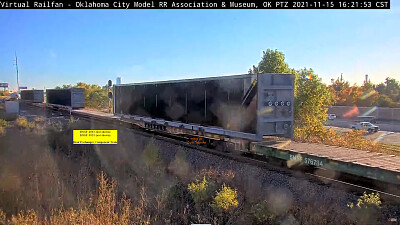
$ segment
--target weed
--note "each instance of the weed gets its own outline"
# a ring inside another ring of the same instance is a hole
[[[72,115],[69,120],[69,124],[70,126],[73,125],[76,121],[74,117]]]
[[[29,124],[26,118],[27,117],[20,116],[20,118],[19,116],[15,122],[15,125],[20,128],[28,128]]]
[[[262,201],[255,204],[253,205],[250,210],[250,216],[251,216],[253,221],[258,224],[269,224],[274,221],[276,220],[276,215],[273,213],[272,213],[268,204],[266,201]]]
[[[9,224],[14,225],[34,225],[39,224],[39,222],[37,214],[34,210],[30,210],[26,211],[23,211],[19,212],[15,217],[14,214],[9,222]]]
[[[192,197],[196,204],[200,204],[207,199],[207,191],[208,183],[205,177],[205,175],[202,180],[203,181],[196,180],[198,181],[193,182],[188,185],[188,189],[190,192],[192,196]]]
[[[222,188],[216,195],[211,206],[215,209],[220,210],[225,210],[225,211],[238,206],[237,193],[236,191],[229,187],[224,184],[223,184]]]
[[[8,127],[8,122],[2,119],[0,119],[0,127]]]
[[[363,196],[360,197],[357,202],[356,207],[355,207],[354,203],[347,204],[350,209],[350,212],[353,218],[361,224],[377,224],[380,216],[381,214],[381,210],[380,208],[381,202],[380,198],[379,193],[372,193],[368,194],[364,192]]]
[[[0,208],[0,225],[2,225],[6,224],[7,220],[6,222],[6,215]]]
[[[162,160],[160,156],[160,150],[158,146],[154,143],[154,139],[148,143],[143,151],[142,156],[142,162],[144,163],[144,167],[149,171],[152,171],[156,176],[160,176],[163,172],[162,164]]]
[[[379,193],[373,193],[367,194],[365,191],[363,195],[363,196],[360,197],[357,202],[356,206],[360,208],[377,207],[379,207],[381,204],[380,196]],[[354,207],[354,203],[350,203],[348,207],[352,208]]]
[[[50,218],[51,224],[113,224],[126,225],[132,223],[131,219],[132,213],[130,200],[126,198],[125,194],[123,194],[119,204],[117,204],[116,193],[116,184],[115,180],[110,180],[102,171],[98,176],[99,187],[96,196],[91,197],[88,204],[84,204],[81,208],[75,209],[71,208],[67,210],[60,209],[54,211]]]
[[[43,123],[45,121],[43,117],[36,117],[34,120],[34,122],[38,124],[39,123]]]
[[[181,178],[185,178],[189,173],[190,169],[190,166],[186,159],[186,153],[184,150],[180,149],[178,149],[175,155],[175,157],[173,161],[168,165],[168,170],[175,174],[176,175]]]

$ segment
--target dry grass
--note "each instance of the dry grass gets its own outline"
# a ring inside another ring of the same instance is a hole
[[[0,119],[0,135],[3,135],[5,132],[5,128],[9,126],[8,125],[7,121],[6,121],[2,119]]]
[[[18,128],[23,129],[33,129],[34,127],[34,123],[32,123],[28,122],[27,118],[22,116],[19,116],[15,122],[15,124]]]
[[[117,195],[117,184],[115,180],[109,178],[102,172],[97,176],[98,188],[86,202],[82,202],[76,207],[52,209],[50,215],[42,215],[34,210],[21,210],[16,215],[12,215],[7,218],[4,212],[0,209],[0,224],[27,224],[48,225],[52,224],[63,225],[71,224],[106,225],[116,224],[120,225],[137,224],[187,224],[194,223],[229,224],[285,224],[289,221],[295,224],[352,224],[363,216],[362,211],[354,212],[348,209],[355,218],[349,218],[345,212],[337,212],[327,206],[305,204],[300,207],[293,206],[290,210],[276,212],[272,204],[264,200],[257,203],[241,201],[240,204],[236,199],[236,192],[224,184],[218,193],[211,192],[212,203],[203,204],[203,207],[191,208],[190,197],[184,195],[186,188],[180,189],[178,185],[168,191],[168,197],[157,195],[152,202],[146,194],[146,188],[142,187],[139,194],[140,198],[135,204],[123,194]],[[216,211],[214,211],[215,205],[220,205]],[[373,220],[379,217],[375,216],[367,220]],[[319,208],[316,214],[315,208]],[[231,210],[232,206],[236,210]]]
[[[42,131],[46,128],[45,119],[41,117],[37,117],[31,122],[28,121],[26,117],[20,116],[18,116],[14,123],[15,127],[26,130],[33,131],[44,132]]]
[[[112,107],[110,110],[107,108],[96,108],[90,107],[86,107],[83,109],[90,111],[96,111],[106,113],[112,113]]]
[[[66,210],[62,209],[59,209],[53,212],[49,219],[49,224],[94,224],[92,225],[101,224],[119,224],[121,225],[133,223],[132,218],[131,202],[123,195],[117,203],[116,190],[116,184],[115,180],[107,178],[103,172],[99,174],[98,179],[99,184],[98,189],[94,196],[90,199],[88,204],[84,204],[77,209],[71,208]]]
[[[157,225],[202,223],[221,224],[279,224],[296,221],[302,224],[351,224],[355,220],[348,219],[345,213],[348,208],[344,207],[343,212],[330,206],[317,203],[303,207],[293,204],[283,211],[273,211],[275,202],[266,205],[263,193],[249,193],[241,178],[231,171],[208,169],[193,172],[191,163],[186,159],[185,150],[180,149],[176,152],[175,159],[168,164],[164,161],[156,142],[150,141],[140,146],[141,150],[129,156],[125,154],[136,151],[131,145],[135,142],[130,135],[126,137],[130,148],[123,150],[124,155],[117,149],[106,151],[99,146],[96,150],[93,146],[85,147],[71,145],[71,130],[82,122],[71,123],[72,128],[59,130],[51,130],[45,135],[35,132],[25,132],[19,129],[11,128],[6,137],[0,137],[0,142],[9,148],[0,149],[0,162],[2,166],[0,172],[0,209],[0,224],[153,224]],[[200,193],[199,198],[195,197],[194,191]],[[102,170],[107,172],[113,179],[106,176]],[[19,135],[14,135],[10,132],[19,132]],[[175,178],[182,175],[185,179]],[[315,207],[320,210],[315,214]],[[165,175],[172,172],[174,176]],[[31,123],[42,123],[38,120]],[[124,135],[119,142],[123,143]],[[254,200],[254,196],[261,199]],[[23,125],[25,120],[21,119]]]
[[[131,202],[123,195],[119,200],[117,205],[116,190],[116,181],[107,178],[104,173],[100,173],[98,177],[99,186],[97,191],[88,202],[88,204],[84,204],[77,208],[73,208],[65,209],[61,208],[53,210],[50,216],[40,218],[35,210],[20,211],[17,215],[12,215],[10,219],[7,220],[3,211],[0,211],[0,224],[44,224],[55,224],[59,225],[66,224],[88,224],[93,225],[116,224],[120,225],[135,224],[140,221],[135,221],[134,212],[131,208]],[[136,211],[141,211],[137,207]]]

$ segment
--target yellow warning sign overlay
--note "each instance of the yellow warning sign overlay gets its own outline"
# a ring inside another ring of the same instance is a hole
[[[117,130],[73,130],[73,144],[117,144]]]

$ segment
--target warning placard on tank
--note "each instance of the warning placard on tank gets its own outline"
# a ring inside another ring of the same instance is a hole
[[[73,144],[117,144],[117,130],[73,130]]]

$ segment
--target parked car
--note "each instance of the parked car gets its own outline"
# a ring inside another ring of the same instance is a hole
[[[379,131],[379,126],[377,126],[369,122],[361,122],[351,125],[351,129],[356,130],[364,130],[370,132],[368,133],[373,133]]]
[[[328,120],[332,120],[336,119],[336,115],[334,114],[328,114]]]

